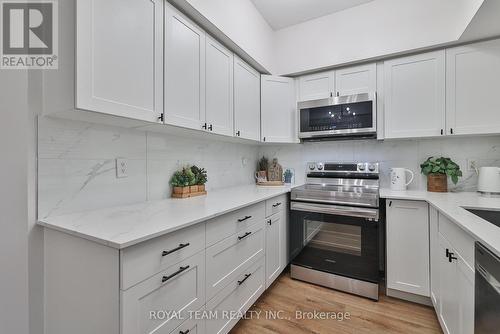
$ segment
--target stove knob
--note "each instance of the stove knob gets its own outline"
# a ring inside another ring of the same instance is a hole
[[[310,168],[308,169],[312,171],[316,168],[315,164],[309,164],[308,168]]]
[[[363,164],[358,164],[358,170],[360,171],[364,171],[365,169],[365,165]]]
[[[371,163],[368,167],[369,171],[374,172],[376,169],[376,165],[372,164]]]
[[[323,170],[324,166],[324,164],[322,163],[318,163],[317,166],[318,171],[319,170]]]

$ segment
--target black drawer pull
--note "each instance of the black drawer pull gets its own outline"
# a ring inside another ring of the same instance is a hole
[[[272,205],[273,207],[277,207],[281,205],[283,203],[279,202],[277,203]]]
[[[174,277],[188,269],[191,266],[187,265],[189,266],[181,267],[180,266],[179,270],[172,274],[167,276],[163,276],[162,279],[162,283],[164,283],[170,279]]]
[[[270,219],[267,221],[268,225],[272,225],[272,220]]]
[[[162,254],[163,257],[170,254],[180,250],[190,245],[190,243],[187,243],[183,244],[179,244],[179,246],[171,250],[167,251],[163,251]]]
[[[252,274],[245,274],[245,278],[239,281],[238,280],[238,285],[240,285],[244,283]]]
[[[242,222],[247,220],[253,217],[251,216],[245,216],[244,218],[238,219],[238,222]]]
[[[241,240],[252,234],[252,232],[247,232],[242,236],[238,236],[238,240]]]
[[[179,334],[187,334],[191,331],[189,329],[185,331],[180,331]]]
[[[448,258],[450,263],[457,259],[458,258],[453,255],[455,254],[451,252],[450,254],[449,252],[449,256]]]

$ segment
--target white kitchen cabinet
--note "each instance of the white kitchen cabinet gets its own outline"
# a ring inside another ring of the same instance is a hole
[[[429,225],[428,206],[427,202],[417,201],[388,200],[387,205],[387,288],[396,290],[428,297],[429,295]]]
[[[266,219],[266,288],[268,288],[280,274],[284,268],[283,257],[283,252],[285,251],[283,235],[283,227],[284,223],[283,218],[283,214],[279,212]]]
[[[445,51],[441,50],[412,56],[394,59],[384,62],[384,100],[385,104],[384,113],[385,125],[385,139],[400,138],[423,137],[439,136],[444,134],[445,124]]]
[[[298,86],[299,101],[304,101],[311,100],[328,98],[334,95],[335,90],[335,86],[334,71],[325,71],[327,72],[322,72],[303,76],[299,77],[298,82],[299,88]]]
[[[430,294],[431,300],[435,308],[437,313],[439,314],[439,298],[440,294],[439,287],[439,254],[440,256],[439,245],[438,225],[439,213],[434,207],[430,206],[429,209],[429,246],[430,260]]]
[[[267,75],[261,75],[261,131],[262,141],[268,143],[294,143],[298,142],[297,127],[297,112],[295,98],[295,91],[294,80],[291,78]]]
[[[158,122],[163,111],[163,78],[161,74],[163,66],[163,14],[164,2],[159,0],[91,0],[89,1],[77,1],[76,18],[76,108],[151,122]]]
[[[260,87],[260,73],[255,70],[237,56],[234,56],[234,136],[251,140],[260,141],[260,96],[261,92]]]
[[[233,114],[234,110],[233,99],[233,53],[212,38],[208,36],[206,37],[205,64],[206,73],[205,76],[206,82],[205,84],[206,92],[205,96],[206,100],[205,106],[207,130],[222,135],[233,136]]]
[[[205,49],[206,45],[205,38],[205,32],[169,4],[165,4],[165,55],[164,72],[165,88],[164,92],[165,106],[164,121],[168,124],[189,128],[201,130],[205,123]]]
[[[357,66],[339,69],[335,71],[335,88],[338,96],[350,95],[355,94],[375,92],[377,91],[377,74],[376,63]]]
[[[472,134],[491,134],[500,133],[500,101],[497,96],[500,85],[500,40],[495,40],[452,48],[446,50],[446,110],[447,133],[459,135]]]
[[[439,252],[438,256],[439,264],[440,304],[438,316],[444,332],[447,334],[454,334],[458,333],[459,315],[459,304],[457,278],[457,265],[449,261],[447,254],[454,251],[446,239],[439,233]]]
[[[459,296],[459,333],[464,334],[474,334],[474,312],[475,272],[471,267],[469,267],[462,257],[458,254],[457,265],[457,280],[458,288],[457,292]]]

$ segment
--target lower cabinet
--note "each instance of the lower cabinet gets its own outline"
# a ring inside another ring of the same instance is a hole
[[[265,290],[265,260],[263,256],[259,261],[247,268],[236,278],[211,300],[207,302],[206,308],[208,312],[216,312],[217,317],[207,320],[206,325],[206,332],[212,334],[224,334],[229,332],[232,328]]]
[[[172,334],[205,334],[206,332],[206,325],[205,321],[202,316],[203,315],[200,315],[200,319],[191,319],[187,320],[182,324],[171,332],[169,333]],[[198,312],[203,312],[203,309]]]
[[[387,288],[404,292],[429,297],[429,228],[428,205],[426,202],[420,201],[391,200],[387,202]]]
[[[282,261],[282,253],[284,249],[283,245],[284,241],[282,235],[283,224],[282,213],[277,213],[267,219],[266,224],[266,288],[268,288],[280,274],[284,267],[284,263]]]

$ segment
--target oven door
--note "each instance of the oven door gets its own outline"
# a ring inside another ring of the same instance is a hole
[[[290,259],[292,264],[325,272],[365,281],[375,283],[379,283],[379,209],[363,208],[299,202],[291,202],[291,209],[289,233]]]
[[[376,93],[370,93],[338,97],[328,99],[300,102],[298,106],[300,127],[299,137],[303,139],[319,137],[327,137],[353,135],[374,136],[376,133]]]

